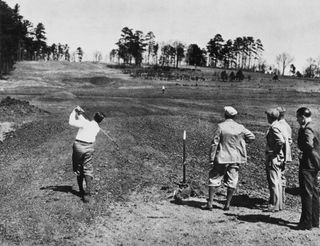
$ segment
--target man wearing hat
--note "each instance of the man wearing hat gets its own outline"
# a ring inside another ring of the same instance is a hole
[[[298,134],[298,146],[301,151],[299,159],[300,162],[299,167],[299,183],[302,206],[302,210],[298,228],[302,230],[309,230],[313,227],[319,228],[319,192],[317,188],[317,177],[320,167],[320,127],[316,122],[311,119],[311,110],[305,107],[303,107],[298,109],[296,115],[300,128]]]
[[[268,122],[270,125],[266,135],[266,170],[269,189],[270,195],[268,207],[267,212],[276,212],[283,209],[281,175],[281,170],[284,159],[283,146],[285,142],[284,137],[280,129],[281,127],[278,121],[279,114],[279,110],[275,109],[270,109],[265,112],[266,113]]]
[[[255,138],[254,134],[243,126],[234,120],[237,114],[237,110],[230,106],[226,106],[224,109],[225,122],[219,123],[212,140],[211,144],[209,160],[212,167],[211,171],[209,173],[209,196],[208,203],[202,208],[205,209],[212,210],[213,199],[215,188],[219,187],[223,179],[224,184],[227,188],[227,197],[224,210],[229,210],[231,200],[238,183],[239,169],[240,165],[246,163],[247,161],[246,143],[252,142]]]
[[[285,193],[286,183],[285,170],[286,164],[292,162],[292,153],[291,149],[292,139],[292,130],[290,126],[285,119],[285,114],[286,110],[284,107],[280,106],[276,108],[279,112],[278,123],[279,123],[280,131],[282,132],[285,141],[283,150],[284,154],[284,161],[282,165],[281,172],[282,195],[283,205],[285,202],[285,197],[286,199]]]

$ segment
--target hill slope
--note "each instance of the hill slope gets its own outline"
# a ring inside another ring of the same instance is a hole
[[[264,148],[267,125],[264,112],[267,108],[281,105],[287,108],[289,123],[293,126],[295,140],[298,126],[295,120],[295,110],[302,105],[309,106],[315,114],[315,119],[319,120],[319,86],[315,82],[284,79],[275,83],[268,78],[256,75],[250,81],[234,82],[205,81],[195,86],[193,81],[169,81],[133,79],[117,70],[108,68],[103,64],[45,62],[25,62],[17,64],[16,70],[5,80],[0,81],[0,100],[8,96],[29,102],[31,106],[43,110],[12,117],[0,116],[0,122],[10,122],[15,128],[0,145],[0,188],[1,201],[0,214],[0,243],[7,245],[161,245],[317,245],[319,231],[301,232],[292,229],[299,219],[300,200],[297,187],[298,164],[296,156],[297,148],[294,141],[294,162],[288,167],[287,174],[288,182],[286,210],[274,214],[264,213],[262,208],[268,196],[264,165]],[[222,211],[226,191],[222,187],[216,194],[214,212],[202,211],[199,207],[206,202],[207,154],[212,132],[216,124],[222,120],[223,105],[234,105],[239,112],[239,120],[256,134],[256,143],[248,146],[249,162],[241,167],[240,182],[229,212]],[[78,190],[71,166],[71,147],[77,130],[67,124],[69,114],[75,105],[81,105],[91,117],[95,111],[103,111],[107,116],[102,126],[116,141],[116,145],[102,134],[98,135],[94,160],[95,174],[94,185],[96,193],[93,203],[83,204],[78,195]],[[180,206],[172,202],[172,195],[182,177],[182,132],[187,130],[187,180],[195,193],[196,197],[185,200]],[[164,95],[161,90],[162,85],[167,87]]]

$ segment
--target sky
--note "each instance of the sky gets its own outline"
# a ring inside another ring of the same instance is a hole
[[[226,40],[244,36],[252,36],[256,39],[260,39],[264,47],[263,57],[269,65],[276,64],[275,57],[281,53],[286,52],[295,58],[293,62],[300,72],[308,65],[307,59],[311,57],[315,59],[320,58],[320,0],[309,0],[305,1],[299,0],[4,0],[12,9],[16,3],[20,5],[20,14],[26,19],[32,22],[36,26],[40,21],[45,25],[47,44],[58,43],[68,44],[73,52],[78,47],[82,48],[85,53],[85,59],[92,60],[94,51],[101,51],[104,57],[114,48],[118,48],[115,44],[120,38],[122,28],[127,27],[141,31],[145,34],[151,30],[155,35],[157,42],[166,42],[174,40],[181,41],[187,45],[192,44],[198,44],[201,48],[205,48],[210,39],[219,33]]]

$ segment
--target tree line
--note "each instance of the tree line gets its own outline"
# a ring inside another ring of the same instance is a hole
[[[163,66],[171,65],[177,67],[185,57],[185,62],[190,65],[200,66],[209,65],[207,66],[217,67],[252,70],[263,70],[267,67],[262,60],[263,45],[260,39],[255,39],[250,36],[238,37],[233,40],[229,39],[225,41],[221,34],[216,34],[213,38],[208,41],[206,48],[201,48],[196,44],[191,44],[187,46],[182,41],[174,41],[166,43],[156,43],[155,36],[151,31],[144,35],[142,31],[136,30],[126,27],[121,30],[121,35],[116,45],[119,47],[116,49],[112,49],[110,53],[110,61],[120,63],[141,65],[143,60],[148,64],[152,63]]]
[[[154,33],[151,31],[144,35],[142,31],[136,30],[126,27],[121,30],[121,35],[117,43],[118,49],[112,49],[109,55],[111,62],[140,65],[143,62],[147,64],[154,64],[162,66],[169,66],[178,67],[183,58],[187,65],[219,67],[226,69],[230,69],[265,72],[277,75],[284,75],[288,67],[289,69],[289,74],[293,76],[302,77],[320,77],[320,56],[316,59],[312,58],[307,59],[308,65],[303,72],[297,71],[293,62],[295,58],[286,52],[282,52],[276,56],[275,61],[276,65],[267,65],[265,60],[263,60],[262,56],[264,49],[262,41],[251,36],[244,36],[226,40],[222,36],[221,34],[217,34],[209,40],[205,48],[201,48],[196,44],[187,45],[180,41],[162,42],[156,42]]]
[[[68,44],[60,44],[62,43],[48,45],[46,41],[46,33],[44,24],[40,22],[34,27],[33,23],[23,17],[19,12],[19,5],[17,4],[11,9],[4,1],[0,0],[0,77],[4,74],[8,73],[12,69],[15,62],[25,60],[67,60],[65,61],[75,60],[77,55],[78,60],[81,61],[83,54],[81,47],[80,47],[72,54],[70,54],[70,49]]]
[[[307,64],[308,64],[304,72],[304,76],[306,77],[313,78],[320,78],[320,56],[316,58],[311,57],[307,59]]]
[[[314,78],[320,78],[320,56],[316,58],[311,57],[306,60],[307,64],[307,65],[302,72],[302,73],[296,69],[296,67],[292,62],[294,61],[294,57],[289,54],[290,53],[284,52],[276,56],[276,60],[277,68],[273,67],[269,67],[269,71],[273,71],[273,73],[279,75],[283,75],[285,74],[285,70],[289,67],[289,74],[293,76],[299,77]]]
[[[320,77],[320,58],[315,59],[311,58],[307,60],[309,65],[302,74],[296,70],[294,64],[292,64],[293,58],[288,54],[284,52],[276,57],[277,68],[271,66],[267,67],[266,62],[262,59],[262,55],[264,48],[261,40],[250,36],[237,37],[233,39],[224,40],[221,34],[217,34],[209,40],[205,48],[201,48],[196,44],[192,44],[188,45],[178,40],[167,42],[157,42],[154,34],[151,30],[145,34],[141,31],[125,27],[121,31],[121,36],[116,44],[119,48],[111,50],[109,56],[111,62],[141,65],[142,63],[178,67],[182,60],[189,65],[218,67],[226,69],[231,69],[266,72],[265,71],[284,75],[285,70],[290,64],[290,74],[300,77],[302,76],[309,77]],[[17,4],[11,9],[4,1],[0,0],[0,75],[7,73],[12,69],[15,62],[23,60],[49,60],[82,61],[84,52],[80,46],[75,51],[70,53],[70,47],[66,44],[47,44],[45,27],[43,23],[39,23],[35,26],[28,20],[23,18],[19,12],[19,5]],[[94,60],[99,63],[102,59],[102,55],[100,51],[94,52]]]

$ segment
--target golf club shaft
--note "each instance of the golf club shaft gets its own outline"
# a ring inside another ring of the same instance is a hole
[[[101,128],[100,127],[101,132],[106,136],[113,142],[115,142],[115,141],[106,131]]]

